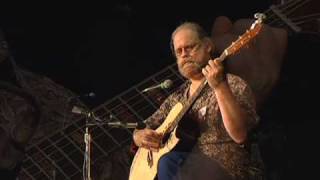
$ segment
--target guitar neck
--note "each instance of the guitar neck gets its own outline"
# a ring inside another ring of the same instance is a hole
[[[175,119],[172,123],[173,127],[176,127],[179,122],[186,113],[190,108],[198,97],[206,85],[208,80],[204,79],[199,87],[197,87],[196,91],[194,93],[184,105],[183,103],[183,108],[179,113]],[[171,129],[166,129],[169,130]],[[166,133],[168,133],[167,131]]]
[[[203,90],[207,83],[207,81],[208,80],[204,79],[201,84],[195,91],[195,92],[189,99],[185,105],[185,109],[182,114],[184,114],[192,105],[198,97],[200,94],[202,90]],[[220,61],[224,61],[228,55],[227,55],[226,51],[222,53],[221,54],[218,59]]]
[[[218,60],[222,62],[223,61],[225,60],[228,55],[226,51],[225,51],[222,53],[221,54],[218,59]]]

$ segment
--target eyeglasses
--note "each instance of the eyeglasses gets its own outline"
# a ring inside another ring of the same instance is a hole
[[[195,52],[200,48],[201,44],[202,43],[199,42],[195,43],[188,45],[187,46],[175,49],[175,53],[176,57],[181,57],[181,56],[183,52],[188,53],[193,53]]]

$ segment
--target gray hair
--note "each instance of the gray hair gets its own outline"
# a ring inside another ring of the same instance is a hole
[[[184,22],[176,28],[173,32],[171,36],[170,44],[170,48],[172,52],[173,55],[175,55],[174,47],[173,43],[173,39],[177,32],[183,29],[189,29],[196,33],[198,37],[198,39],[202,41],[203,39],[208,38],[207,32],[198,24],[194,22]]]

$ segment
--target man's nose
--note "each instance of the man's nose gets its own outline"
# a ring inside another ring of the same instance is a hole
[[[181,57],[184,57],[189,56],[189,52],[186,48],[182,48],[181,51]]]

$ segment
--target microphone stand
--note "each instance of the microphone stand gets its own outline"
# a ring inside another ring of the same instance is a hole
[[[92,140],[91,135],[89,130],[89,126],[98,125],[100,124],[98,123],[89,123],[89,121],[90,119],[94,121],[99,122],[101,123],[103,120],[95,116],[93,112],[89,111],[82,111],[81,113],[86,115],[86,124],[84,137],[85,147],[84,167],[85,168],[84,175],[84,180],[92,180],[91,175],[91,142]]]
[[[86,118],[85,123],[85,131],[84,136],[85,148],[83,164],[83,180],[92,180],[91,175],[91,143],[92,139],[91,136],[89,129],[89,121],[90,119],[94,119],[95,120],[94,114],[90,111],[86,110],[89,108],[87,107],[85,107],[73,106],[72,111],[72,113],[85,115]],[[70,100],[80,100],[78,99],[82,96],[76,96],[74,97],[69,97],[67,100],[68,103],[72,101]],[[84,96],[91,97],[95,96],[96,95],[92,92]],[[63,128],[65,128],[65,122],[63,122]]]
[[[84,161],[83,166],[83,176],[84,180],[92,180],[91,177],[91,140],[92,142],[89,126],[94,124],[89,123],[90,118],[91,119],[96,120],[101,120],[97,118],[96,118],[92,112],[84,109],[80,107],[74,106],[72,110],[73,113],[85,115],[86,116],[85,129],[84,139],[85,145]]]
[[[91,135],[89,130],[89,126],[96,125],[100,125],[107,124],[108,126],[115,127],[120,127],[129,129],[131,128],[135,128],[142,129],[146,126],[144,122],[130,123],[124,123],[120,121],[114,122],[102,122],[105,120],[99,119],[101,118],[95,116],[93,112],[84,109],[80,107],[74,106],[72,110],[73,113],[85,115],[86,117],[85,130],[84,139],[85,145],[84,162],[83,166],[84,170],[83,174],[84,180],[92,180],[91,177],[91,139]],[[90,118],[91,119],[97,123],[89,123]]]
[[[72,111],[72,113],[85,115],[86,119],[85,124],[85,132],[84,136],[85,148],[84,156],[83,169],[83,180],[92,180],[91,175],[91,135],[89,130],[89,126],[92,124],[89,124],[89,120],[92,119],[96,119],[91,111],[88,111],[87,108],[80,107],[76,106],[73,106]]]
[[[90,118],[87,118],[86,121],[86,125],[84,137],[85,147],[84,163],[85,169],[85,175],[84,180],[91,180],[91,134],[89,133],[88,120]]]

